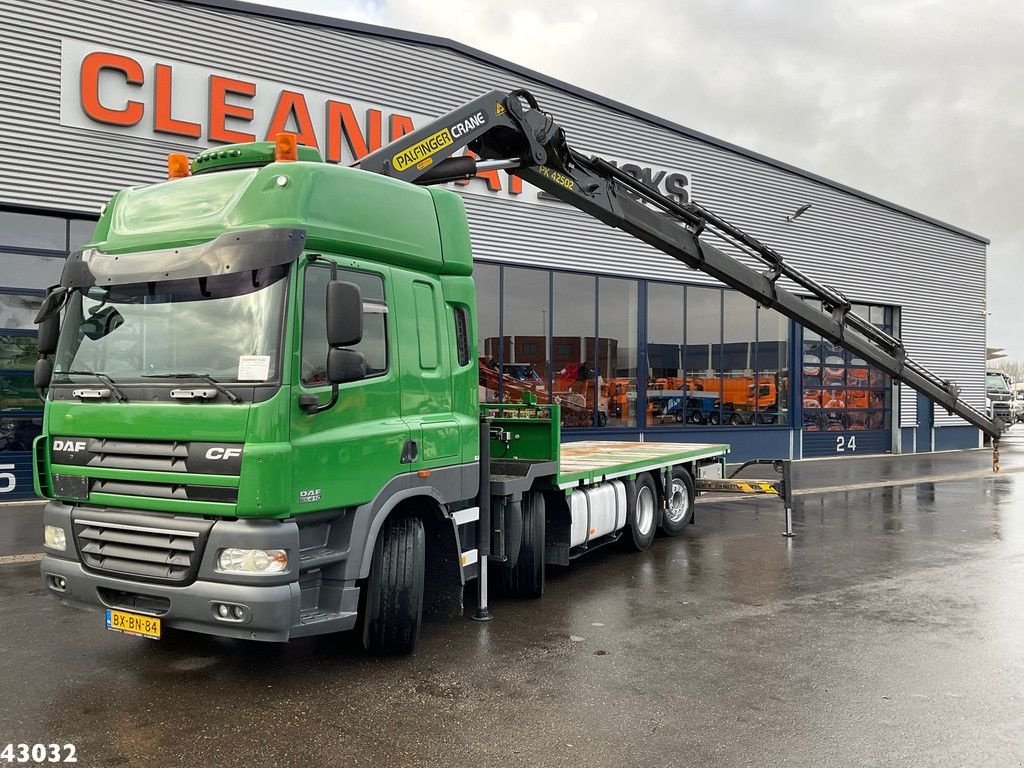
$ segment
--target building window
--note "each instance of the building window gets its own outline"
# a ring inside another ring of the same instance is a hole
[[[475,264],[473,271],[476,292],[478,339],[477,353],[479,369],[479,398],[481,403],[491,403],[500,402],[500,366],[504,360],[499,342],[501,295],[500,287],[501,267],[484,264]]]
[[[589,275],[555,273],[553,280],[553,342],[555,353],[552,360],[552,392],[554,401],[560,404],[562,425],[566,427],[592,427],[596,423],[607,423],[607,410],[601,415],[595,415],[595,405],[600,408],[596,390],[598,383],[596,369],[595,341],[596,299],[596,277]]]
[[[685,337],[685,288],[681,285],[649,283],[647,287],[647,353],[648,375],[646,396],[647,402],[647,423],[648,427],[677,426],[686,420],[684,377],[681,355]]]
[[[682,425],[750,425],[787,423],[789,322],[777,313],[758,307],[754,301],[737,292],[723,289],[651,283],[647,287],[647,425],[654,428]]]
[[[53,251],[66,254],[68,242],[67,232],[68,222],[63,217],[7,211],[0,211],[0,246],[36,250]]]
[[[806,432],[845,432],[856,433],[868,430],[888,430],[891,425],[891,394],[892,386],[890,377],[839,345],[831,342],[807,330],[804,334],[802,369],[802,394],[803,428]],[[891,334],[893,330],[893,308],[856,304],[851,307],[853,312]],[[817,308],[821,302],[812,301]]]
[[[686,336],[682,352],[685,398],[682,404],[687,424],[722,424],[723,407],[721,391],[722,359],[722,290],[715,288],[687,287],[685,293]]]
[[[636,281],[601,277],[598,281],[599,297],[598,305],[597,364],[599,394],[598,411],[598,426],[636,427],[637,423],[636,405],[637,401],[638,286]]]
[[[757,311],[757,338],[754,355],[758,392],[755,402],[755,423],[768,424],[788,424],[789,381],[789,320],[776,311],[759,307]]]
[[[550,306],[550,272],[543,270],[504,267],[502,271],[502,309],[500,345],[492,343],[489,349],[491,359],[495,361],[496,368],[487,374],[500,389],[501,402],[522,403],[523,394],[528,392],[541,403],[549,402],[551,368],[548,341],[548,329]]]

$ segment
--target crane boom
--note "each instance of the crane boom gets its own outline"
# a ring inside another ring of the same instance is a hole
[[[970,423],[997,442],[1005,424],[962,400],[957,384],[937,376],[909,357],[901,341],[852,311],[851,303],[841,292],[820,283],[785,261],[778,252],[697,204],[677,202],[599,158],[584,156],[569,147],[563,130],[526,90],[492,90],[361,159],[357,167],[417,184],[433,184],[471,178],[480,170],[504,169],[553,196],[657,248],[691,268],[699,270],[846,349]],[[712,232],[766,267],[760,272],[700,238],[704,231]],[[784,278],[821,302],[821,309],[778,283]],[[453,156],[462,148],[478,156]]]

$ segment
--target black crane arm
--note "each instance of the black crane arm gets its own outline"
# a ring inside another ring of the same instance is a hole
[[[962,400],[956,384],[938,377],[908,357],[902,342],[851,311],[851,302],[839,292],[820,283],[788,263],[776,251],[698,205],[679,202],[646,185],[600,158],[584,156],[569,148],[563,131],[528,92],[492,90],[367,156],[356,164],[362,169],[419,184],[434,184],[470,178],[482,170],[504,169],[557,198],[649,244],[694,269],[700,270],[825,338],[844,347],[997,440],[1005,425]],[[758,271],[699,238],[707,230],[764,264],[765,271]],[[783,276],[822,303],[821,310],[777,283]],[[477,156],[454,157],[460,149],[468,149]]]

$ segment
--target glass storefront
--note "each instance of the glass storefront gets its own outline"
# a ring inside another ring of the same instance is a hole
[[[477,265],[481,399],[491,402],[520,402],[526,390],[540,402],[560,403],[565,428],[674,428],[698,426],[787,425],[789,410],[788,344],[790,323],[778,313],[757,306],[755,302],[732,290],[483,264]]]

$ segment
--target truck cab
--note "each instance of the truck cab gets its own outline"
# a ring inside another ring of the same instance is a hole
[[[37,492],[49,499],[45,512],[46,551],[42,566],[46,587],[63,602],[116,611],[143,608],[175,627],[270,641],[352,627],[356,623],[360,581],[368,578],[377,531],[397,506],[417,504],[438,527],[425,532],[460,582],[460,546],[450,513],[478,495],[479,423],[469,234],[460,197],[321,162],[316,150],[300,147],[285,160],[273,142],[212,149],[196,157],[191,175],[119,192],[106,207],[91,243],[68,259],[61,285],[46,301],[51,323],[64,314],[54,356],[37,367],[37,384],[48,389],[43,434],[35,441]]]

